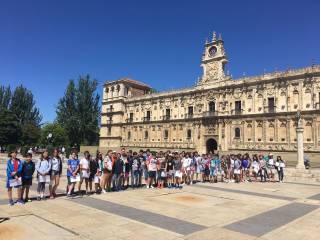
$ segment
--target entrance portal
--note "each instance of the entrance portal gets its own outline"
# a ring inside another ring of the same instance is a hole
[[[208,139],[206,143],[207,153],[212,152],[213,154],[216,149],[217,151],[217,141],[215,139],[211,138],[209,139]]]

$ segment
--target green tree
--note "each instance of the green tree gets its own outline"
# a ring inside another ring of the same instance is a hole
[[[12,95],[10,106],[10,110],[16,115],[21,125],[28,123],[32,123],[38,127],[42,119],[42,117],[39,110],[35,105],[34,97],[33,96],[32,92],[21,85],[14,90],[14,91]]]
[[[0,109],[8,109],[9,107],[9,106],[11,99],[11,91],[10,87],[8,87],[0,86]]]
[[[46,146],[51,145],[55,147],[66,146],[68,146],[69,145],[68,140],[68,136],[66,131],[63,127],[56,123],[49,123],[51,124],[46,124],[41,130],[41,136],[40,141],[41,145]],[[49,134],[51,134],[51,138],[48,138]]]
[[[6,109],[1,109],[0,112],[0,146],[11,145],[16,145],[19,143],[19,139],[21,135],[21,129],[17,116],[10,111]]]
[[[23,146],[33,146],[37,144],[39,140],[41,135],[41,131],[40,127],[32,123],[27,123],[21,126],[22,133],[21,140],[22,141],[20,141]]]
[[[99,96],[96,92],[98,84],[97,80],[91,80],[90,75],[79,76],[77,87],[74,80],[70,80],[64,96],[59,100],[56,112],[57,114],[57,122],[66,129],[71,146],[72,145],[89,144],[87,145],[97,144],[99,137],[99,119],[100,115]]]

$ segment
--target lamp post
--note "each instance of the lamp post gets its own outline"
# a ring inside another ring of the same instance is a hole
[[[303,138],[303,126],[302,122],[301,113],[300,111],[297,111],[296,116],[297,125],[296,127],[297,145],[297,159],[298,161],[296,167],[298,169],[304,169],[304,155]]]

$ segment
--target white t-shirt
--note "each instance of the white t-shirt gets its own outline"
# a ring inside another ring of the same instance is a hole
[[[88,160],[84,158],[80,160],[80,164],[82,167],[82,169],[89,169],[89,160]]]
[[[151,171],[157,171],[157,160],[153,158],[150,158],[149,161],[148,170]]]
[[[191,163],[192,159],[190,158],[184,158],[183,161],[183,167],[187,169],[190,168]]]

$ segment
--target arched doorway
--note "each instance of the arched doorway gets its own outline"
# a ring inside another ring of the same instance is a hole
[[[216,149],[217,151],[217,141],[215,139],[211,138],[207,140],[206,145],[207,153],[212,152],[213,154]]]

